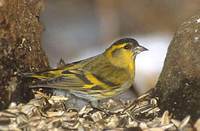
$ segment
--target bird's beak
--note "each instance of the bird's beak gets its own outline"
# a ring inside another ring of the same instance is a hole
[[[148,51],[148,49],[144,47],[139,45],[140,46],[137,46],[134,50],[135,53],[138,54],[144,51]]]

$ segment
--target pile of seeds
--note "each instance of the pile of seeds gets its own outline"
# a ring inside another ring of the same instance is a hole
[[[111,99],[101,104],[102,109],[97,109],[93,108],[89,105],[84,106],[83,108],[79,110],[67,107],[66,106],[67,98],[62,96],[56,96],[48,97],[43,94],[36,94],[36,97],[27,104],[21,104],[17,105],[13,102],[8,109],[0,112],[0,130],[56,130],[93,130],[124,130],[124,129],[149,131],[150,130],[154,131],[155,130],[159,131],[166,130],[192,130],[196,128],[196,130],[200,129],[200,119],[193,125],[189,124],[190,116],[186,116],[182,121],[172,119],[170,114],[167,110],[160,118],[159,116],[159,109],[157,106],[157,102],[156,98],[150,100],[147,93],[136,100],[132,102],[118,102]]]

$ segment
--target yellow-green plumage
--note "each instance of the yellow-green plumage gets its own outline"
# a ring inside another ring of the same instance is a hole
[[[47,71],[27,75],[27,77],[37,78],[40,81],[30,87],[45,87],[66,90],[80,98],[86,99],[90,101],[97,100],[114,96],[119,94],[123,92],[127,89],[132,85],[134,79],[135,69],[135,56],[140,52],[146,50],[146,49],[138,44],[137,41],[131,38],[125,38],[117,41],[103,53],[99,55],[80,61],[65,65],[64,67]]]

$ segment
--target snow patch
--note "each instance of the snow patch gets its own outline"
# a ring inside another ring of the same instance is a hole
[[[198,20],[197,18],[197,23],[200,23],[200,17]]]
[[[199,37],[196,37],[193,39],[198,40],[199,40]]]
[[[194,37],[194,41],[195,43],[199,41],[199,37]]]

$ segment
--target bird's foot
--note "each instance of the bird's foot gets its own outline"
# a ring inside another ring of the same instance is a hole
[[[99,101],[92,101],[91,103],[90,101],[90,105],[94,110],[103,112],[104,113],[106,114],[104,115],[110,116],[108,115],[118,114],[118,113],[111,111],[108,109],[104,108],[100,106]]]

